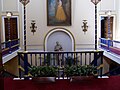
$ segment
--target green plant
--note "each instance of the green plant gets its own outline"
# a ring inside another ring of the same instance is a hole
[[[53,77],[57,76],[58,68],[53,66],[32,66],[29,68],[29,72],[32,76],[33,77]]]
[[[86,65],[80,66],[82,65],[74,65],[70,66],[66,66],[65,68],[65,72],[67,76],[87,76],[96,75],[97,73],[97,67],[95,66],[90,65]]]

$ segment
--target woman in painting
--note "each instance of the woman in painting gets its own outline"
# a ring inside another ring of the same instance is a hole
[[[66,21],[66,17],[65,13],[63,9],[62,2],[63,1],[59,0],[56,13],[56,16],[55,16],[58,21]]]

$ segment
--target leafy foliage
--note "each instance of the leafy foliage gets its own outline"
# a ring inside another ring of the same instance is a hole
[[[51,66],[31,66],[29,69],[29,73],[34,77],[55,77],[57,75],[58,69],[57,67]]]
[[[89,76],[97,74],[97,67],[96,66],[88,65],[82,65],[84,66],[78,65],[73,65],[71,66],[66,66],[65,68],[65,72],[67,76]]]

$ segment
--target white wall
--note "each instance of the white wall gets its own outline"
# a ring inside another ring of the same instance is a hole
[[[8,11],[12,11],[17,12],[19,8],[19,2],[18,4],[19,0],[1,0],[2,4],[1,5],[2,9],[1,7],[2,11],[3,12]]]
[[[82,2],[79,0],[71,0],[72,2],[72,25],[70,26],[58,26],[61,27],[65,28],[69,30],[70,30],[70,31],[73,35],[75,38],[76,43],[75,44],[77,45],[76,48],[88,48],[89,45],[89,48],[94,48],[94,30],[93,32],[94,24],[94,5],[90,2],[87,1],[89,0],[83,0]],[[27,34],[27,44],[31,46],[32,45],[38,45],[38,47],[38,48],[42,48],[43,47],[39,47],[39,46],[43,45],[44,39],[44,37],[48,31],[54,28],[57,28],[53,26],[47,26],[47,20],[46,5],[46,1],[48,0],[31,0],[31,1],[27,6],[27,27],[28,25],[27,29],[29,32]],[[30,24],[31,20],[36,20],[37,30],[37,31],[33,36],[32,33],[30,31]],[[82,25],[82,20],[84,20],[85,18],[88,22],[88,30],[85,35],[84,32],[83,32],[81,27]],[[87,8],[86,10],[86,6],[90,6]],[[36,48],[37,46],[33,47]],[[36,39],[37,37],[37,41]]]
[[[115,37],[116,35],[116,40],[119,40],[120,42],[120,0],[117,0],[116,3],[116,14],[117,12],[116,21],[116,34]]]
[[[0,34],[1,38],[2,39],[3,37],[1,31],[2,33],[2,28],[1,24],[2,26],[1,14],[1,0],[0,1],[0,30],[1,28],[0,32],[1,36]],[[2,41],[2,40],[1,40],[1,41]]]
[[[73,35],[75,39],[76,50],[77,49],[94,48],[94,29],[95,27],[94,22],[95,24],[94,15],[94,4],[90,1],[92,0],[71,0],[72,4],[72,25],[70,26],[47,26],[47,13],[46,8],[47,3],[45,2],[48,0],[30,0],[26,7],[27,13],[27,48],[30,49],[36,49],[43,50],[44,38],[45,36],[51,29],[61,27],[61,28],[65,28],[69,30]],[[20,21],[20,25],[19,29],[20,29],[21,47],[23,44],[23,5],[18,1],[20,0],[2,0],[2,2],[0,6],[3,6],[1,13],[3,13],[6,11],[13,11],[13,13],[17,13],[18,12],[19,17]],[[103,12],[107,10],[113,10],[114,12],[118,12],[115,10],[119,10],[116,6],[116,5],[118,6],[120,5],[116,3],[120,0],[109,0],[109,4],[107,0],[101,0],[97,6],[98,8],[98,20],[100,19],[99,18],[100,12]],[[37,31],[33,34],[30,30],[31,20],[36,20]],[[87,20],[88,24],[88,30],[85,35],[81,27],[83,25],[82,22],[83,20]],[[98,39],[100,35],[100,25],[99,21],[98,21]],[[116,15],[120,13],[115,13]],[[118,27],[119,26],[117,24],[116,27]],[[117,15],[116,17],[118,18]],[[119,19],[115,19],[117,20]],[[116,21],[118,22],[120,21]],[[120,28],[116,28],[118,29]]]
[[[106,0],[101,0],[100,5],[100,10],[104,10],[102,11],[109,10],[116,10],[116,1],[119,1],[117,0],[108,0],[110,1]]]

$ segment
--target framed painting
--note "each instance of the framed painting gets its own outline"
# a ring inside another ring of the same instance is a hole
[[[71,26],[71,0],[47,0],[47,25],[50,26]]]

